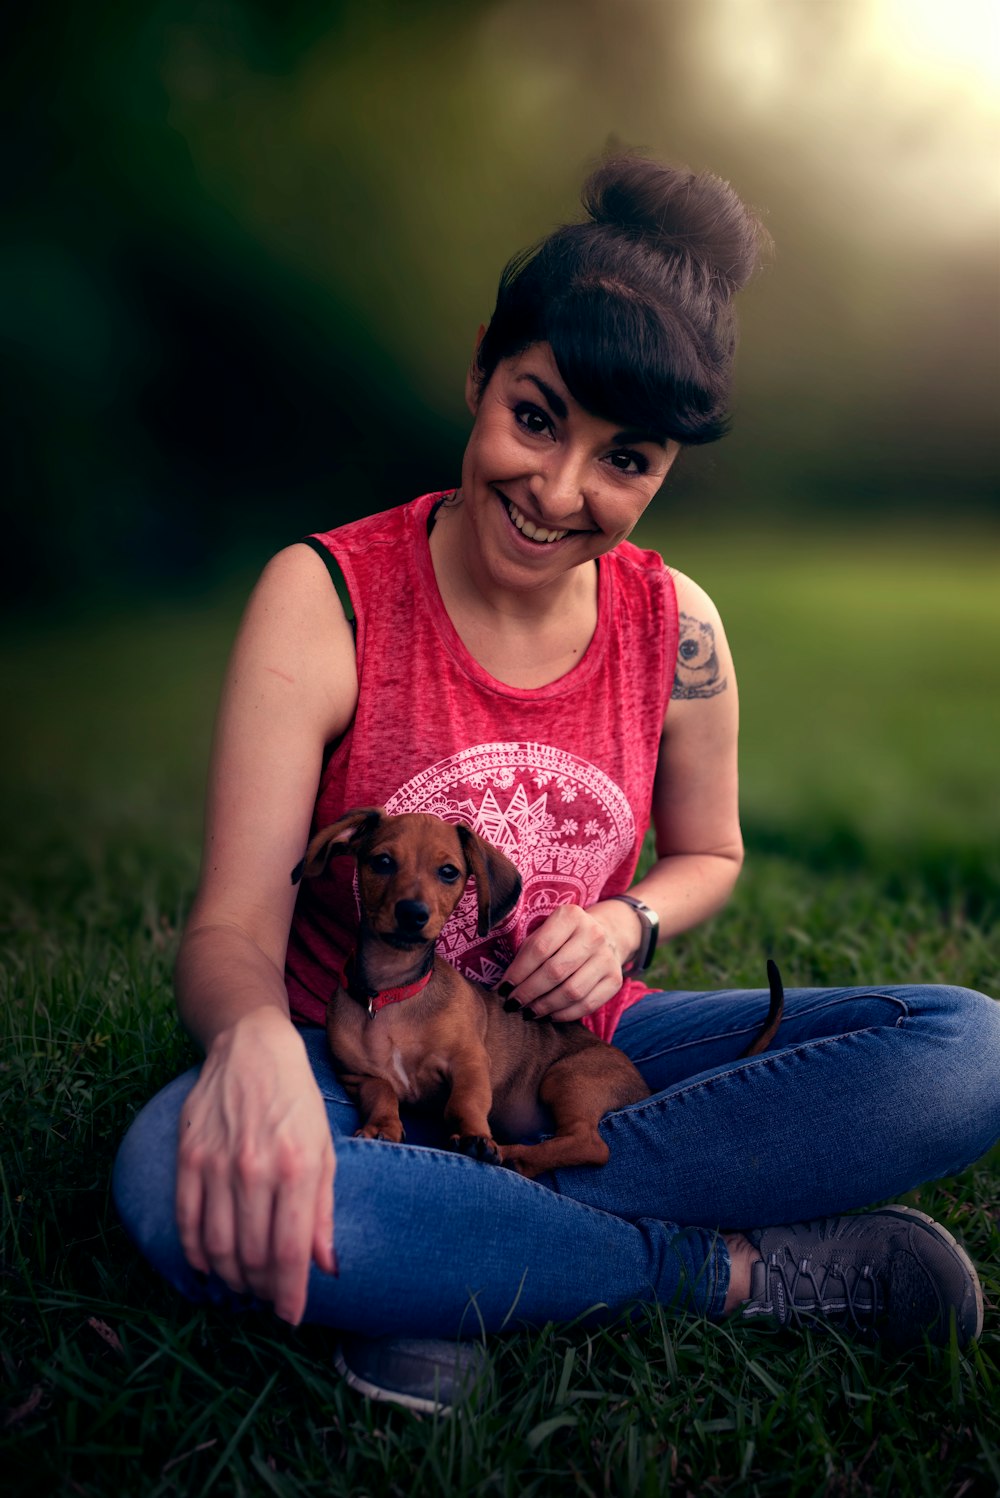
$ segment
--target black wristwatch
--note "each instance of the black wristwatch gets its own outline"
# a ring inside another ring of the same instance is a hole
[[[659,932],[659,918],[656,912],[637,897],[626,894],[618,894],[608,898],[620,900],[632,907],[639,916],[643,929],[643,939],[636,955],[622,970],[624,977],[648,970],[656,950]]]

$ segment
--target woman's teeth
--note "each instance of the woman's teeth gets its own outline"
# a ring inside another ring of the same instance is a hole
[[[514,525],[529,539],[538,543],[550,543],[560,540],[568,534],[568,530],[552,530],[537,526],[523,515],[511,501],[505,500],[507,511]]]

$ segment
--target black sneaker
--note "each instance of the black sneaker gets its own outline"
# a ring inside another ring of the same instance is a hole
[[[457,1402],[472,1392],[489,1364],[485,1348],[477,1342],[384,1336],[374,1337],[356,1334],[344,1336],[334,1355],[335,1366],[351,1387],[372,1399],[394,1402],[416,1412],[448,1414]]]
[[[805,1323],[834,1326],[849,1333],[881,1339],[899,1349],[921,1345],[925,1336],[934,1345],[948,1345],[952,1315],[960,1349],[982,1334],[984,1297],[975,1267],[953,1236],[924,1213],[898,1204],[870,1212],[756,1230],[745,1235],[762,1256],[751,1270],[751,1297],[742,1307],[743,1319],[771,1318],[782,1325]]]

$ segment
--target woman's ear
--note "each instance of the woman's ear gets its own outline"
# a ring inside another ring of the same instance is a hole
[[[476,338],[472,358],[467,373],[465,391],[466,404],[474,417],[477,413],[480,396],[480,384],[478,362],[478,352],[486,330],[485,325],[480,324]]]

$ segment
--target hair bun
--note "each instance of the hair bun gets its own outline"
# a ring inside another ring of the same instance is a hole
[[[757,267],[762,249],[770,240],[757,215],[746,206],[728,183],[711,173],[673,167],[630,154],[607,160],[588,177],[581,194],[584,206],[593,222],[619,228],[654,244],[663,254],[687,258],[720,282],[732,296],[748,282]]]
[[[476,354],[476,378],[482,392],[500,363],[538,344],[548,345],[567,388],[582,408],[624,428],[637,428],[689,446],[715,441],[729,429],[728,404],[738,329],[734,295],[751,277],[767,237],[756,214],[719,177],[668,166],[627,152],[605,162],[588,178],[582,193],[588,217],[556,228],[542,242],[513,257],[501,276],[494,313]]]

